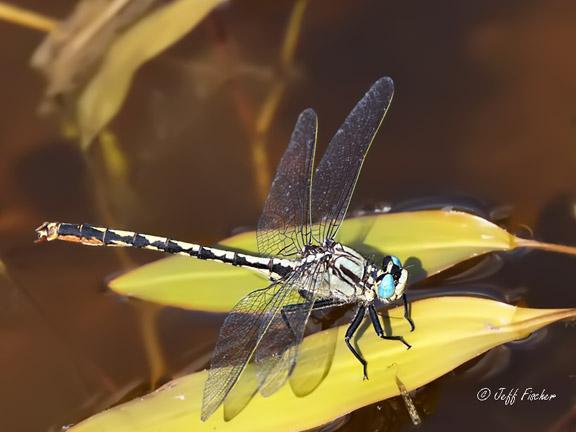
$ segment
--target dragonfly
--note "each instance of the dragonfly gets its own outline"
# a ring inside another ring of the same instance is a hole
[[[189,243],[156,236],[83,224],[46,222],[37,229],[38,241],[61,240],[96,246],[113,246],[143,248],[218,262],[251,269],[264,274],[270,281],[269,286],[253,291],[241,299],[228,314],[221,328],[213,354],[203,395],[201,419],[207,420],[224,401],[249,364],[256,365],[257,389],[265,396],[272,394],[286,383],[294,368],[300,344],[304,337],[306,325],[312,312],[321,309],[346,305],[356,305],[356,312],[345,333],[345,344],[362,366],[364,380],[368,377],[366,360],[350,341],[367,314],[378,337],[402,342],[407,348],[411,347],[402,336],[385,334],[375,305],[403,302],[405,319],[409,322],[411,331],[415,329],[405,291],[409,273],[397,257],[388,255],[379,264],[335,240],[347,212],[364,160],[390,105],[394,91],[393,79],[383,77],[375,82],[350,113],[330,142],[318,166],[314,168],[318,121],[315,111],[309,108],[299,115],[288,146],[279,164],[256,230],[258,255]]]

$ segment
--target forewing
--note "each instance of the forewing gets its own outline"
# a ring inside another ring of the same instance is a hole
[[[255,353],[255,360],[257,364],[257,372],[260,393],[265,396],[273,394],[286,382],[294,367],[299,347],[302,340],[311,311],[326,271],[324,263],[320,262],[301,269],[285,288],[292,292],[287,294],[285,305],[273,319],[266,333],[263,337]],[[298,294],[302,290],[306,291],[306,300]]]
[[[375,82],[365,95],[356,105],[332,139],[314,175],[312,193],[312,207],[313,233],[314,238],[321,243],[328,239],[334,238],[345,215],[366,154],[390,105],[394,90],[393,82],[389,77],[384,77]]]
[[[296,256],[310,240],[310,226],[311,182],[317,131],[317,118],[315,112],[311,109],[307,109],[300,114],[294,129],[289,145],[280,162],[258,224],[257,235],[257,243],[259,252],[265,255],[288,257]]]

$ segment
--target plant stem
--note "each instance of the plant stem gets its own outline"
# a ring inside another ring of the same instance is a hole
[[[53,30],[57,24],[57,20],[42,15],[35,12],[1,2],[0,3],[0,19],[25,27],[45,32],[49,32]]]
[[[531,240],[519,238],[516,241],[516,247],[524,247],[534,249],[538,249],[547,251],[552,252],[562,253],[572,255],[576,255],[576,247],[572,246],[541,242],[535,240]]]

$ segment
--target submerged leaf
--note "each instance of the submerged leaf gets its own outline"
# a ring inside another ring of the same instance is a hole
[[[520,247],[540,248],[562,252],[576,254],[576,249],[564,246],[545,244],[518,238],[489,221],[471,214],[454,211],[432,210],[366,216],[344,220],[337,240],[354,248],[379,262],[382,256],[389,254],[396,255],[409,269],[411,283],[432,275],[473,257],[495,251],[508,251]],[[267,281],[258,273],[248,270],[211,262],[207,262],[185,257],[171,257],[141,267],[112,280],[108,286],[118,293],[168,305],[198,310],[225,312],[231,309],[238,300],[253,290],[267,285]],[[248,251],[256,251],[256,239],[253,231],[232,237],[222,242],[222,246]]]
[[[103,60],[101,67],[85,88],[78,100],[77,119],[81,132],[82,142],[84,146],[88,145],[93,138],[116,114],[124,101],[134,74],[139,67],[147,61],[156,56],[184,36],[193,28],[215,7],[223,0],[176,0],[143,18],[119,37],[111,46]]]
[[[72,117],[79,131],[83,146],[87,147],[98,133],[109,123],[119,110],[125,98],[134,74],[141,65],[156,56],[183,37],[223,0],[175,0],[148,12],[161,1],[155,0],[93,0],[80,3],[72,16],[51,34],[35,53],[32,62],[33,66],[42,71],[48,80],[47,101],[63,100],[71,104]]]
[[[200,421],[200,413],[203,387],[207,374],[203,371],[173,381],[148,396],[119,406],[92,417],[72,428],[72,432],[121,431],[140,432],[161,430],[165,432],[196,431],[294,431],[310,429],[326,423],[360,407],[401,394],[396,381],[401,380],[407,391],[411,391],[432,381],[467,361],[498,345],[514,340],[524,338],[536,330],[556,321],[576,317],[576,309],[531,309],[516,307],[491,300],[468,297],[440,297],[413,302],[412,314],[417,328],[411,334],[400,307],[389,312],[393,334],[403,334],[413,347],[407,351],[401,343],[380,340],[370,329],[357,338],[357,343],[368,362],[369,380],[363,381],[361,367],[343,342],[346,325],[309,336],[304,340],[298,361],[310,374],[315,374],[314,362],[308,361],[322,354],[317,351],[323,349],[322,339],[334,332],[338,333],[338,341],[330,371],[314,392],[302,397],[295,396],[288,384],[267,399],[257,395],[230,421],[224,421],[222,407],[204,423]],[[241,389],[235,389],[236,394],[243,394]],[[300,370],[301,377],[306,374],[306,370]]]
[[[70,16],[55,26],[34,53],[31,59],[31,66],[42,72],[47,81],[46,94],[46,103],[49,107],[58,99],[71,94],[86,82],[94,72],[109,46],[118,35],[122,31],[139,18],[159,0],[84,0],[78,2]]]

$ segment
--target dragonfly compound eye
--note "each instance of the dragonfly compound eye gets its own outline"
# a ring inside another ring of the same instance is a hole
[[[395,282],[393,276],[390,274],[386,274],[379,283],[377,291],[379,299],[386,299],[390,297],[394,294],[395,290]]]
[[[395,256],[386,256],[383,260],[382,268],[384,271],[388,273],[392,272],[393,267],[403,268],[400,260]]]

